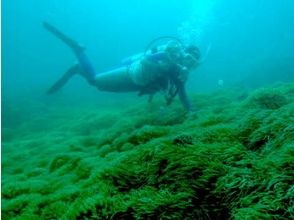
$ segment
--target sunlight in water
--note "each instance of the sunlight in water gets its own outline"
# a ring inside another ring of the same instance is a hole
[[[187,20],[182,23],[178,29],[178,33],[181,39],[185,44],[189,44],[193,43],[198,45],[202,43],[203,35],[204,37],[205,33],[213,23],[214,19],[214,10],[216,6],[216,0],[210,0],[208,1],[202,0],[198,1],[195,1],[191,15],[191,17]]]

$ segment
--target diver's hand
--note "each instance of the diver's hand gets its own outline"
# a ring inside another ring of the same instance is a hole
[[[196,120],[198,118],[197,111],[193,109],[191,111],[190,109],[187,113],[186,120],[192,121],[190,120]]]
[[[178,78],[181,82],[185,83],[187,81],[189,73],[188,69],[184,66],[177,64],[179,65],[177,65],[180,70],[179,73]]]

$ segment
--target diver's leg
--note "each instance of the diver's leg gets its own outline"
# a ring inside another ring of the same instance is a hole
[[[85,49],[72,39],[65,35],[60,31],[56,28],[50,24],[46,22],[42,23],[46,29],[67,45],[72,49],[76,56],[78,60],[81,71],[79,73],[92,85],[96,86],[99,90],[117,92],[122,92],[137,91],[142,87],[134,83],[132,78],[129,73],[129,68],[126,66],[109,71],[110,72],[101,73],[97,75],[90,61],[85,53]],[[60,84],[62,85],[67,81],[65,76],[65,80],[60,79]]]
[[[67,70],[64,74],[57,82],[53,84],[47,92],[47,94],[52,94],[56,92],[62,88],[72,76],[80,72],[81,70],[79,65],[77,64],[75,64]]]
[[[83,47],[74,40],[69,37],[65,35],[59,30],[50,24],[46,22],[43,22],[43,25],[45,29],[46,29],[71,48],[75,54],[79,62],[80,67],[82,71],[78,72],[85,77],[88,82],[92,85],[95,85],[95,76],[96,74],[94,69],[90,61],[85,53],[85,48]]]
[[[97,74],[95,78],[95,84],[99,90],[103,91],[114,92],[128,92],[139,91],[141,87],[135,84],[130,77],[128,67],[121,67],[109,71]]]

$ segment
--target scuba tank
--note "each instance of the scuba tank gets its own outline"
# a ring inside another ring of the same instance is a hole
[[[158,45],[156,46],[157,43],[162,40],[172,40],[177,43],[180,47],[183,47],[183,43],[176,37],[170,36],[162,36],[154,39],[147,45],[144,52],[136,54],[132,56],[126,58],[121,61],[121,65],[123,66],[125,65],[129,65],[143,58],[144,57],[149,57],[151,61],[152,60],[156,61],[161,59],[162,58],[162,54],[166,47],[165,45]]]

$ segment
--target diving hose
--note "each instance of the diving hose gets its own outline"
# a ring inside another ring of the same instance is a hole
[[[157,42],[163,39],[168,39],[176,41],[179,45],[183,47],[184,45],[183,43],[179,38],[171,36],[160,36],[162,37],[158,37],[154,39],[149,43],[145,49],[144,56],[145,56],[152,46]]]

